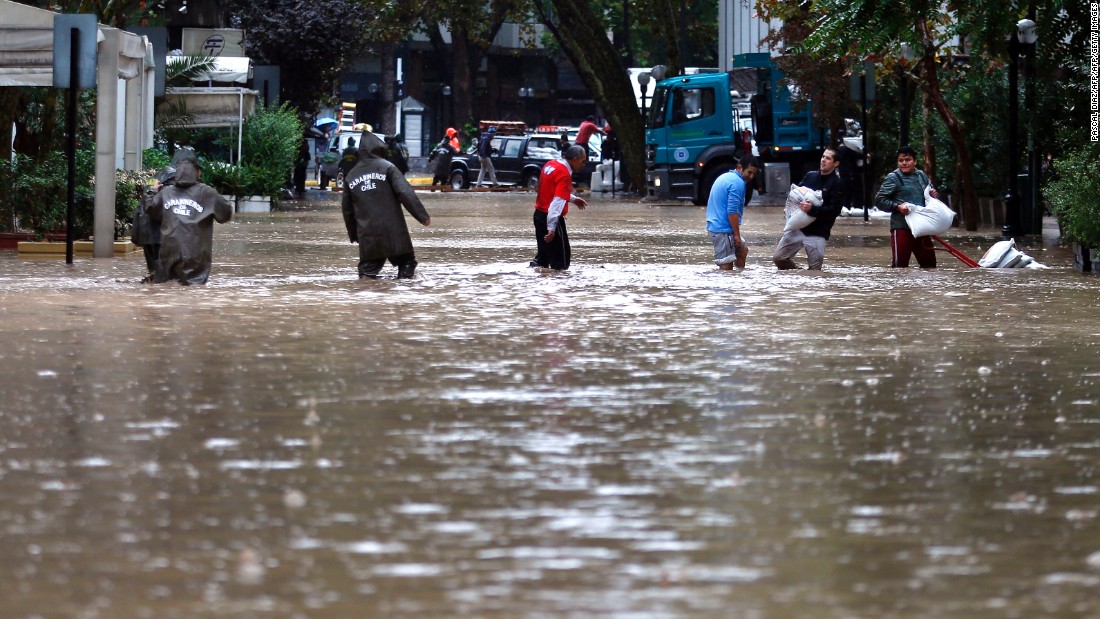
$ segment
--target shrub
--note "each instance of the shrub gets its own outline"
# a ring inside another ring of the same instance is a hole
[[[241,169],[237,166],[219,161],[203,161],[203,169],[202,182],[209,185],[221,194],[231,196],[244,196],[243,190]]]
[[[18,228],[29,230],[41,239],[48,233],[64,230],[66,225],[67,206],[68,166],[66,155],[59,151],[52,151],[39,163],[26,156],[17,154],[11,166],[10,178],[12,215]],[[76,153],[76,187],[74,205],[74,237],[87,236],[92,224],[94,209],[94,151],[82,150]]]
[[[148,180],[146,174],[142,172],[122,170],[116,170],[115,224],[115,239],[120,238],[127,235],[135,210],[138,206],[141,194]]]
[[[1068,152],[1054,161],[1057,178],[1046,185],[1044,193],[1058,219],[1067,238],[1090,248],[1100,248],[1100,177],[1094,173],[1095,162],[1100,159],[1100,143],[1092,143]]]
[[[158,171],[171,163],[171,157],[166,151],[156,148],[150,148],[143,151],[142,162],[142,169]]]
[[[295,110],[285,103],[278,108],[258,106],[256,112],[245,120],[242,138],[241,182],[247,195],[269,196],[276,202],[283,187],[291,175],[304,129]]]

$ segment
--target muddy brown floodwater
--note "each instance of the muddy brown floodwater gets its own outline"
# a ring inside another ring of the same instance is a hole
[[[603,198],[569,216],[575,267],[565,274],[529,269],[533,245],[529,194],[423,194],[434,226],[412,230],[421,266],[415,281],[356,281],[355,258],[335,203],[315,200],[275,214],[243,215],[215,231],[215,268],[207,287],[141,286],[142,258],[35,260],[0,254],[0,540],[0,616],[14,618],[548,618],[1083,618],[1100,616],[1100,280],[1072,272],[1069,252],[1055,244],[1027,248],[1049,270],[971,270],[943,253],[936,271],[889,270],[886,224],[843,220],[836,226],[823,273],[777,272],[767,259],[781,229],[781,208],[751,206],[745,224],[751,255],[745,272],[723,275],[712,266],[700,208]],[[947,240],[976,258],[997,236],[952,231]]]

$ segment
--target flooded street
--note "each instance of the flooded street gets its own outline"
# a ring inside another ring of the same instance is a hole
[[[1074,273],[1069,250],[1055,245],[1025,248],[1051,270],[970,270],[944,252],[935,271],[889,269],[888,223],[839,220],[827,249],[824,273],[777,272],[769,258],[782,229],[782,207],[756,206],[746,213],[749,267],[741,273],[718,273],[700,208],[598,198],[568,216],[574,266],[564,274],[526,267],[534,252],[530,194],[420,194],[433,219],[428,229],[409,221],[420,266],[415,280],[359,281],[337,203],[312,200],[284,213],[242,215],[215,230],[214,266],[208,287],[143,286],[141,253],[109,260],[28,259],[0,251],[0,433],[0,617],[25,619],[404,618],[737,618],[741,619],[1084,618],[1100,615],[1100,279]],[[944,238],[976,260],[999,235],[954,229]]]

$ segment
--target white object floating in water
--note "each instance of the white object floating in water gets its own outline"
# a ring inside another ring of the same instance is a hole
[[[1030,256],[1016,248],[1015,240],[1004,240],[996,243],[988,250],[978,262],[981,267],[990,268],[1019,268],[1044,269],[1048,267],[1037,262]]]

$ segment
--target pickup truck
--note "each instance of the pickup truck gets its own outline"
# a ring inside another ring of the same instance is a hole
[[[533,134],[531,135],[499,135],[493,138],[491,143],[495,151],[491,157],[499,184],[531,188],[537,187],[541,168],[548,161],[561,158],[559,147],[559,136],[547,134]],[[451,188],[456,190],[468,188],[477,181],[480,170],[480,163],[475,144],[464,154],[456,155],[452,162],[449,180]],[[582,170],[574,174],[574,182],[589,183],[596,164],[590,161]]]

